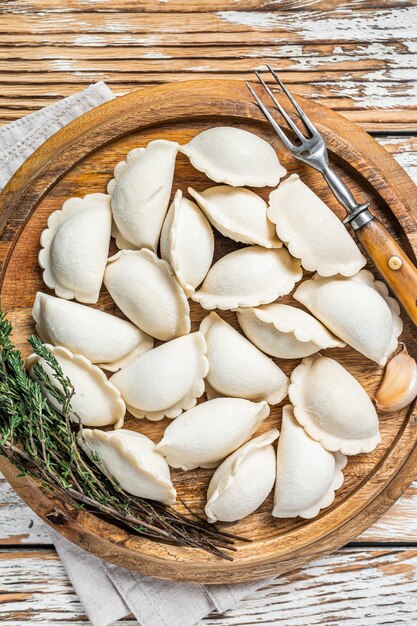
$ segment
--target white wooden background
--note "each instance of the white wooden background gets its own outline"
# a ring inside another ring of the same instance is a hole
[[[0,126],[103,78],[117,94],[146,85],[198,76],[248,77],[252,69],[268,61],[278,67],[294,91],[336,109],[372,133],[386,147],[417,182],[417,2],[412,0],[166,0],[0,0]],[[417,481],[385,516],[354,542],[332,555],[269,585],[223,616],[211,615],[200,626],[236,626],[251,625],[310,626],[317,625],[346,626],[379,626],[385,624],[417,624]],[[0,622],[12,626],[36,623],[46,626],[85,625],[87,619],[59,561],[43,525],[0,478]],[[134,626],[137,622],[126,620],[119,624]]]

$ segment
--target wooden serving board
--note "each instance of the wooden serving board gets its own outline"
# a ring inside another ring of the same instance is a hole
[[[25,356],[29,353],[25,338],[34,332],[31,310],[36,290],[45,290],[37,262],[40,235],[51,212],[59,208],[66,198],[94,192],[104,192],[114,166],[134,147],[146,145],[151,139],[162,138],[185,143],[199,131],[217,125],[233,125],[255,132],[273,144],[289,173],[296,172],[343,218],[343,212],[319,174],[294,161],[281,145],[251,99],[244,84],[237,81],[204,80],[183,82],[134,92],[103,105],[73,122],[50,139],[21,167],[0,197],[0,224],[1,304],[14,325],[14,340]],[[258,511],[241,522],[227,525],[230,531],[250,538],[252,543],[239,543],[233,562],[225,562],[198,550],[161,545],[129,534],[87,512],[71,511],[70,520],[53,527],[74,542],[101,557],[142,573],[168,579],[207,583],[242,582],[287,572],[351,540],[379,517],[399,496],[417,474],[417,431],[414,412],[410,409],[380,417],[382,442],[373,453],[350,458],[345,474],[345,482],[332,505],[313,520],[277,520],[271,516],[272,494]],[[413,210],[416,192],[413,183],[388,153],[363,131],[334,112],[300,98],[303,107],[325,137],[333,163],[358,198],[370,201],[374,212],[402,243],[412,257],[417,249],[417,217]],[[173,480],[179,496],[192,508],[201,513],[212,471],[200,469],[188,472],[173,471]],[[50,511],[61,506],[45,495],[28,478],[18,478],[17,473],[4,459],[0,459],[0,468],[23,499],[46,521]],[[350,348],[327,351],[356,376],[371,395],[379,384],[382,369]],[[173,192],[180,187],[184,192],[190,184],[200,191],[214,184],[193,168],[183,155],[178,155]],[[169,420],[153,423],[128,417],[126,426],[159,440]],[[412,355],[417,356],[417,337],[414,328],[405,320],[403,339]],[[216,257],[240,246],[216,234]],[[280,425],[282,407],[274,407],[261,430]],[[103,287],[98,307],[121,316]],[[208,312],[191,302],[193,331]],[[280,361],[279,365],[288,375],[299,361]],[[221,316],[238,328],[234,312],[222,312]],[[264,189],[259,192],[266,200],[270,190]],[[300,306],[288,296],[282,300]]]

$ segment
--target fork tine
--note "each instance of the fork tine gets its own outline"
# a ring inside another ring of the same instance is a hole
[[[258,106],[273,127],[275,131],[278,135],[286,147],[292,152],[293,145],[290,141],[287,136],[282,130],[268,110],[255,92],[247,80],[246,85],[254,98]]]
[[[288,125],[297,136],[300,141],[302,141],[306,138],[304,136],[290,117],[285,110],[277,100],[272,92],[268,86],[260,75],[258,71],[255,70],[255,74],[262,85],[272,100],[278,110],[287,123]]]
[[[276,81],[280,86],[283,91],[289,99],[296,110],[305,125],[312,134],[318,133],[317,129],[308,117],[304,112],[290,92],[286,87],[274,70],[267,64],[266,66]]]

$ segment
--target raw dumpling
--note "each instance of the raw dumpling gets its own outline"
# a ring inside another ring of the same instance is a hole
[[[270,404],[279,404],[287,394],[288,388],[288,378],[276,364],[259,350],[229,324],[220,318],[216,313],[213,312],[202,321],[200,328],[206,339],[209,368],[207,379],[210,386],[217,392],[224,396],[243,398],[254,401],[265,400]]]
[[[86,195],[84,198],[70,198],[64,202],[61,209],[53,212],[48,219],[48,228],[43,231],[40,240],[42,248],[39,254],[39,263],[43,270],[43,280],[49,289],[54,289],[57,296],[67,299],[74,299],[86,303],[96,303],[99,296],[108,254],[111,232],[110,196],[100,193]]]
[[[104,278],[105,285],[116,304],[129,319],[146,333],[162,341],[166,341],[189,333],[191,327],[188,301],[169,264],[165,261],[159,259],[154,253],[147,249],[143,249],[139,251],[123,250],[109,258]]]
[[[310,436],[321,443],[328,451],[340,451],[348,456],[373,451],[380,441],[377,413],[368,395],[357,380],[335,360],[319,355],[314,355],[304,359],[300,365],[293,371],[289,388],[289,398],[294,407],[294,415]]]
[[[63,346],[75,353],[83,355],[92,362],[109,371],[115,371],[127,365],[138,356],[149,350],[153,347],[153,339],[130,322],[96,309],[38,292],[35,299],[32,315],[36,323],[36,332],[42,341]]]
[[[259,246],[250,246],[227,254],[214,264],[208,273],[199,291],[192,295],[192,299],[200,303],[204,309],[235,309],[239,307],[252,307],[273,301],[278,297],[289,293],[293,288],[296,282],[302,278],[302,272],[299,261],[290,256],[285,248],[268,250]]]
[[[161,140],[150,141],[146,148],[137,148],[130,151],[127,156],[125,161],[119,162],[114,169],[114,178],[109,182],[107,190],[111,197],[111,202],[113,217],[116,228],[116,244],[118,248],[131,249],[149,248],[155,252],[157,247],[162,226],[168,206],[171,192],[176,158],[179,146],[176,142]]]
[[[206,357],[207,347],[205,339],[201,332],[197,332],[170,341],[140,356],[126,367],[112,376],[111,381],[120,391],[130,413],[139,418],[145,417],[151,421],[159,420],[166,416],[170,418],[175,418],[185,409],[189,409],[196,405],[197,399],[204,393],[204,379],[208,371],[208,361]]]
[[[78,444],[88,456],[93,452],[98,454],[106,472],[117,480],[121,487],[127,492],[137,497],[159,501],[167,505],[173,505],[176,500],[176,492],[171,481],[169,467],[164,457],[156,452],[154,443],[145,435],[125,429],[108,432],[97,430],[84,429],[78,436]]]
[[[276,428],[271,430],[251,440],[242,446],[222,462],[213,475],[208,488],[205,512],[209,522],[213,523],[217,521],[231,522],[239,520],[254,512],[262,504],[269,494],[275,482],[276,465],[275,452],[272,443],[279,437],[279,432]]]
[[[316,271],[323,276],[330,276],[338,274],[345,276],[351,276],[357,273],[366,263],[366,259],[360,252],[356,244],[342,223],[326,204],[306,185],[301,181],[298,175],[294,174],[280,184],[278,188],[270,194],[268,216],[275,225],[278,236],[284,241],[292,255],[301,259],[302,266],[309,271]]]
[[[64,347],[45,344],[48,349],[55,357],[64,373],[70,380],[74,388],[75,392],[71,400],[71,406],[73,413],[72,420],[78,422],[78,417],[83,425],[98,427],[112,425],[116,428],[122,428],[124,421],[124,417],[126,409],[125,404],[118,389],[108,381],[103,371],[93,364],[83,356],[74,354]],[[41,358],[37,354],[32,354],[27,358],[26,367],[30,376],[36,379],[36,373],[33,368],[36,363],[40,363],[53,383],[59,388],[60,384],[55,379],[52,368]],[[61,410],[61,405],[50,393],[46,392],[48,399],[57,410]]]
[[[269,414],[269,407],[266,402],[254,403],[244,399],[228,398],[217,398],[198,405],[181,415],[166,428],[163,438],[156,448],[160,452],[167,458],[168,464],[172,467],[188,470],[200,467],[210,468],[218,466],[219,462],[247,441],[258,428],[262,422]]]
[[[316,319],[302,310],[288,305],[273,303],[254,308],[242,308],[237,311],[238,321],[247,338],[261,350],[274,357],[289,359],[308,356],[322,349],[345,346],[345,344],[333,335]]]
[[[347,463],[347,457],[339,452],[329,452],[317,441],[313,440],[297,422],[294,418],[292,406],[288,405],[283,408],[283,413],[280,438],[278,442],[277,459],[277,476],[275,490],[273,516],[280,518],[302,517],[308,519],[317,516],[320,510],[331,505],[335,496],[335,491],[341,487],[344,481],[343,470]]]
[[[189,193],[196,201],[214,227],[223,235],[235,241],[251,244],[256,244],[268,248],[282,248],[282,243],[277,237],[274,226],[267,218],[267,205],[263,199],[253,192],[245,188],[238,188],[222,185],[212,187],[200,193],[191,188],[188,188]]]
[[[215,127],[201,132],[185,145],[180,147],[180,151],[188,157],[195,168],[203,172],[212,180],[225,183],[233,186],[242,186],[261,187],[268,186],[275,187],[286,172],[280,163],[275,151],[270,144],[253,133],[234,127]]]
[[[294,298],[305,306],[336,335],[359,352],[380,365],[385,365],[389,356],[394,352],[398,344],[398,337],[402,331],[403,325],[399,316],[400,310],[398,303],[388,295],[388,288],[380,281],[375,281],[371,273],[367,270],[363,270],[351,278],[336,277],[332,278],[323,278],[317,275],[300,285],[294,294]]]
[[[191,295],[204,279],[213,261],[214,247],[214,238],[211,226],[196,204],[187,199],[182,197],[182,192],[178,189],[167,215],[162,230],[160,243],[161,257],[170,263],[187,296]]]

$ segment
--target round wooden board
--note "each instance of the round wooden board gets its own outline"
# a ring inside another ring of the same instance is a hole
[[[78,119],[51,138],[19,170],[0,197],[1,234],[0,261],[2,267],[1,302],[14,326],[14,340],[24,355],[28,354],[26,339],[34,330],[31,309],[36,291],[45,290],[37,262],[40,235],[51,212],[59,208],[66,198],[93,192],[104,192],[114,166],[132,149],[158,137],[184,143],[201,130],[218,125],[233,125],[253,131],[273,144],[289,173],[298,172],[341,218],[344,214],[319,174],[294,161],[281,145],[251,99],[244,84],[236,81],[191,81],[134,92],[103,105]],[[133,536],[85,512],[70,511],[70,520],[53,527],[82,547],[108,560],[145,574],[168,579],[207,583],[242,582],[287,572],[351,540],[377,519],[401,494],[417,473],[417,433],[413,411],[403,411],[381,417],[382,444],[371,454],[351,457],[345,473],[345,482],[332,505],[313,520],[278,520],[271,517],[272,494],[257,512],[239,523],[228,525],[229,530],[251,539],[252,543],[239,543],[233,562],[223,561],[197,550],[162,545]],[[412,208],[415,187],[405,173],[372,138],[336,113],[300,98],[300,102],[326,139],[334,165],[357,196],[372,203],[374,212],[411,253],[417,249],[417,220]],[[202,512],[211,471],[196,470],[189,472],[173,471],[173,479],[179,495],[195,510]],[[46,521],[48,513],[62,505],[55,503],[26,478],[18,478],[17,472],[2,458],[0,468],[23,499]],[[357,377],[371,395],[375,391],[381,376],[381,368],[350,349],[328,351]],[[185,191],[189,184],[200,191],[213,184],[193,168],[183,155],[178,155],[173,192],[179,187]],[[158,440],[169,420],[156,423],[129,418],[125,425]],[[416,330],[406,320],[403,338],[411,354],[417,355]],[[216,257],[240,246],[216,234]],[[98,307],[121,316],[103,287]],[[275,407],[261,430],[280,425],[281,407]],[[193,331],[207,312],[191,302]],[[298,361],[279,361],[281,368],[289,375]],[[237,327],[235,313],[221,312],[222,317]],[[259,192],[266,199],[270,190],[264,189]],[[292,302],[290,295],[282,301]]]

